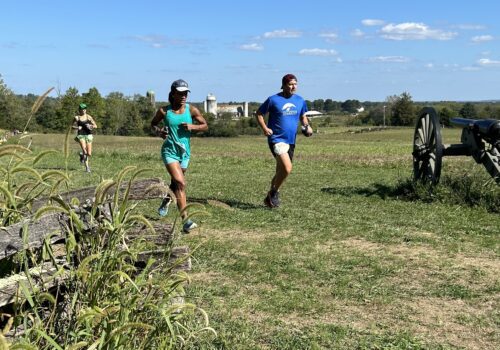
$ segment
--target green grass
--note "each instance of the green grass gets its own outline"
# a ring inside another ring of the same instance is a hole
[[[413,129],[400,129],[354,134],[334,128],[310,138],[298,137],[294,169],[281,191],[282,208],[268,211],[262,203],[275,167],[264,137],[247,136],[229,139],[194,138],[192,147],[193,155],[187,178],[188,201],[204,203],[211,216],[198,219],[202,223],[200,231],[182,238],[190,246],[202,245],[195,252],[188,296],[209,313],[211,324],[220,336],[214,341],[201,346],[207,349],[495,349],[499,347],[500,306],[499,213],[499,186],[492,184],[485,170],[468,157],[444,158],[442,184],[432,192],[411,185],[412,167],[411,153]],[[151,175],[169,179],[159,157],[161,139],[96,136],[90,174],[86,174],[78,161],[76,144],[72,145],[71,177],[74,187],[95,185],[100,178],[110,178],[128,164],[152,169]],[[33,135],[33,145],[36,150],[61,147],[63,135]],[[459,130],[445,129],[442,136],[445,143],[458,143],[460,138]],[[158,203],[151,201],[141,206],[145,217],[155,218]],[[62,156],[44,160],[39,166],[49,168],[61,163]],[[177,211],[172,210],[167,220],[174,220]]]

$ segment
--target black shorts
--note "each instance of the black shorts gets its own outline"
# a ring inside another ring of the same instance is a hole
[[[291,161],[293,161],[294,152],[295,146],[295,144],[289,144],[289,148],[288,152],[287,152],[289,156]],[[274,145],[277,143],[274,143],[268,142],[269,147],[274,157],[276,157],[277,156],[274,151]]]

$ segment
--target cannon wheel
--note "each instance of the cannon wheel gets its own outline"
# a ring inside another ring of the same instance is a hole
[[[438,183],[441,171],[443,152],[443,147],[441,135],[441,129],[438,116],[435,110],[430,107],[425,107],[420,112],[417,120],[414,134],[413,149],[412,153],[413,157],[414,179],[418,181],[428,182],[429,181],[434,184]]]

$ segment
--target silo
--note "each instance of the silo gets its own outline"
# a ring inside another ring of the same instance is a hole
[[[248,117],[248,102],[244,102],[244,115],[242,116],[247,117]]]
[[[215,116],[217,116],[217,103],[215,95],[214,95],[210,93],[207,96],[206,100],[207,108],[207,112],[212,114]]]
[[[150,102],[153,107],[155,107],[155,92],[151,90],[149,90],[148,92],[147,90],[146,96]]]

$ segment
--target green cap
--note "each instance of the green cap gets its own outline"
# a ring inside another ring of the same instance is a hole
[[[81,109],[82,110],[87,108],[87,105],[84,103],[80,103],[79,105],[79,109]]]

